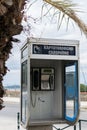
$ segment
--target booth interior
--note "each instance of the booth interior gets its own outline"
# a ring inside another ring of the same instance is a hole
[[[72,84],[73,80],[75,79],[72,80],[73,76],[71,76],[70,75],[70,71],[72,75],[73,68],[75,70],[74,64],[75,66],[76,61],[66,60],[61,60],[47,59],[41,60],[43,59],[30,59],[30,95],[31,100],[30,107],[30,122],[34,123],[39,122],[39,123],[45,121],[52,121],[56,123],[56,120],[58,123],[58,120],[64,120],[64,111],[65,113],[64,107],[65,103],[64,98],[65,95],[64,94],[65,90],[64,89],[65,79],[67,75],[68,84],[69,82]],[[68,65],[72,67],[70,69],[69,67],[66,71],[66,66]],[[68,74],[68,70],[69,71],[69,77]]]

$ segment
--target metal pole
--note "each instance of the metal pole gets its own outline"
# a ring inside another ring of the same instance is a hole
[[[76,130],[76,125],[74,125],[74,130]]]
[[[81,130],[81,120],[79,120],[79,130]]]
[[[20,130],[20,113],[18,111],[17,116],[17,130]]]

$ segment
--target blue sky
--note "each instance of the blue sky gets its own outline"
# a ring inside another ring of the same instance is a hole
[[[37,24],[31,21],[33,20],[31,19],[30,23],[32,27],[30,36],[38,37],[42,38],[43,37],[51,38],[62,39],[70,39],[75,40],[75,39],[80,41],[80,83],[84,83],[87,84],[86,78],[87,76],[87,44],[87,39],[84,35],[83,33],[81,36],[81,33],[78,27],[73,22],[74,26],[73,28],[72,23],[71,21],[68,27],[68,29],[66,32],[66,25],[63,21],[63,23],[60,29],[61,30],[57,30],[57,23],[50,23],[50,20],[49,23],[46,17],[45,17],[42,22]],[[25,41],[26,37],[27,34],[22,33],[22,34],[17,37],[21,40],[21,43],[14,43],[14,48],[12,49],[12,53],[6,64],[9,70],[5,77],[4,78],[3,84],[6,86],[9,85],[20,85],[20,48],[23,42]],[[71,0],[74,2],[78,4],[78,5],[77,9],[85,12],[83,13],[78,13],[79,17],[85,21],[86,24],[87,22],[87,1],[85,0],[84,1],[80,0]],[[27,16],[30,15],[31,17],[35,17],[35,18],[41,15],[41,6],[42,2],[40,3],[38,2],[33,6],[32,7],[27,14]],[[85,79],[84,77],[85,74]],[[38,6],[38,10],[37,8]]]

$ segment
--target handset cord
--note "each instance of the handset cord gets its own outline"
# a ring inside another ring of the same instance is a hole
[[[32,94],[33,91],[31,91],[31,103],[33,108],[35,108],[36,104],[37,94],[37,92],[35,92],[35,99],[34,96]]]

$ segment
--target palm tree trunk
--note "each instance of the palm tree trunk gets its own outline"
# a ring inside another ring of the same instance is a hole
[[[23,29],[22,24],[21,26],[21,22],[23,15],[21,12],[21,10],[22,10],[24,6],[25,0],[0,0],[0,110],[4,107],[3,105],[3,101],[2,99],[5,92],[2,82],[3,81],[3,77],[7,72],[6,62],[9,57],[9,55],[11,52],[12,46],[13,48],[12,44],[13,45],[12,41],[16,41],[17,40],[13,39],[13,36],[16,35],[20,34]]]

